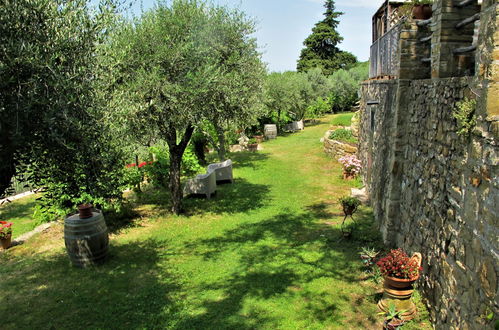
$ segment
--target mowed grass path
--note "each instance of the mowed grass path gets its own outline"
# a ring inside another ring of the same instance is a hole
[[[358,256],[360,246],[379,246],[379,240],[368,209],[364,207],[356,218],[359,225],[350,240],[342,239],[339,224],[342,219],[337,197],[348,194],[352,183],[341,180],[341,165],[325,156],[319,139],[329,127],[330,117],[304,131],[265,143],[263,152],[233,154],[235,183],[221,186],[215,197],[210,200],[191,198],[185,200],[186,215],[171,216],[158,201],[168,201],[163,193],[148,191],[136,208],[140,215],[131,225],[111,234],[110,259],[102,266],[89,269],[71,268],[64,249],[62,225],[56,226],[26,243],[0,255],[0,312],[2,329],[232,329],[379,329],[381,324],[375,305],[381,285],[375,285],[363,272]]]

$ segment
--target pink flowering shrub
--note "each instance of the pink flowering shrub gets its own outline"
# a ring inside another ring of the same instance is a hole
[[[355,176],[359,174],[362,168],[361,163],[361,161],[354,155],[348,155],[350,156],[345,156],[340,158],[339,161],[343,166],[344,170],[347,174]]]

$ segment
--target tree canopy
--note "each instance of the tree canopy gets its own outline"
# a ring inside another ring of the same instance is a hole
[[[301,52],[297,67],[298,72],[305,72],[314,68],[320,68],[325,75],[330,75],[339,69],[346,68],[357,62],[356,57],[350,53],[339,49],[338,45],[343,39],[336,30],[339,23],[339,17],[344,13],[335,11],[334,0],[326,0],[324,6],[326,10],[324,14],[325,18],[314,26],[310,35],[305,39],[304,44],[305,48]]]
[[[256,49],[256,42],[248,36],[253,32],[253,26],[242,13],[196,0],[175,0],[170,4],[161,2],[132,22],[123,22],[113,33],[101,56],[107,74],[105,91],[110,97],[111,116],[136,137],[156,132],[168,145],[170,161],[169,179],[173,213],[179,213],[181,209],[180,163],[195,129],[207,121],[221,126],[231,121],[240,122],[246,119],[256,100],[263,75],[263,67]]]
[[[121,164],[119,153],[115,152],[107,129],[98,118],[100,105],[95,95],[95,49],[105,36],[105,27],[113,14],[114,6],[110,1],[101,4],[98,11],[89,11],[86,0],[0,0],[0,181],[0,195],[4,194],[14,175],[23,174],[28,181],[36,186],[45,188],[44,198],[50,203],[62,207],[72,207],[83,197],[89,202],[121,196],[118,177]]]

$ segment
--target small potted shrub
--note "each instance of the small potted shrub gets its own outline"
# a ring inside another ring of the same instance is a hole
[[[360,200],[354,197],[346,196],[339,198],[339,201],[342,206],[343,211],[345,215],[346,216],[350,216],[354,214],[360,204]]]
[[[374,249],[375,248],[362,247],[362,249],[359,253],[362,262],[366,268],[370,269],[374,266],[375,262],[375,260],[378,256],[379,252]]]
[[[264,136],[262,132],[261,131],[257,131],[253,137],[256,141],[258,143],[263,143],[264,139]]]
[[[4,221],[0,221],[0,239],[1,245],[3,249],[7,249],[11,246],[12,232],[12,228],[13,223],[11,222]]]
[[[395,304],[390,304],[388,310],[385,312],[378,313],[386,318],[385,319],[383,325],[383,329],[388,330],[396,330],[400,328],[405,322],[402,318],[402,314],[406,312],[407,311],[403,310],[397,311]]]
[[[347,180],[354,179],[360,172],[362,168],[361,161],[354,155],[350,155],[339,158],[339,162],[343,165],[343,179]]]
[[[249,151],[257,151],[258,147],[258,143],[256,139],[254,138],[250,138],[252,139],[249,139],[247,146]]]

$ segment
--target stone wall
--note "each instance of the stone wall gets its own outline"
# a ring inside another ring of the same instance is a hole
[[[466,96],[473,97],[473,90],[477,88],[471,78],[451,78],[435,80],[400,80],[388,82],[374,81],[363,85],[361,108],[361,153],[365,171],[364,175],[377,219],[385,241],[388,245],[401,247],[410,252],[422,251],[424,272],[421,282],[424,293],[431,307],[431,316],[439,327],[460,329],[475,328],[486,321],[483,317],[488,310],[499,314],[498,288],[499,262],[498,229],[499,213],[499,146],[493,134],[491,124],[482,118],[472,136],[468,138],[456,135],[457,125],[451,114],[456,102]],[[372,106],[376,106],[373,131],[371,117]],[[373,100],[378,100],[380,104],[373,104]]]
[[[331,139],[328,137],[332,134],[332,130],[327,130],[323,138],[324,152],[328,155],[334,158],[338,159],[344,156],[357,154],[358,149],[355,144]]]
[[[431,54],[432,79],[424,79],[409,72],[407,79],[366,81],[361,87],[361,103],[360,154],[364,169],[363,175],[380,230],[386,245],[401,247],[410,253],[420,251],[423,255],[424,272],[419,282],[430,309],[431,317],[438,329],[472,329],[493,328],[492,322],[485,317],[492,312],[495,319],[499,319],[499,97],[498,89],[499,79],[499,5],[497,0],[485,0],[482,4],[478,45],[473,61],[476,69],[470,71],[460,66],[459,58],[449,53],[456,47],[469,42],[469,27],[462,39],[449,29],[464,15],[455,13],[454,4],[451,0],[437,0],[434,6],[436,11],[432,27],[433,35]],[[477,100],[475,113],[477,124],[470,136],[457,135],[457,123],[451,114],[457,103],[465,98]],[[401,37],[401,47],[412,47],[415,31]],[[474,75],[466,77],[451,77],[472,74],[474,70]]]

